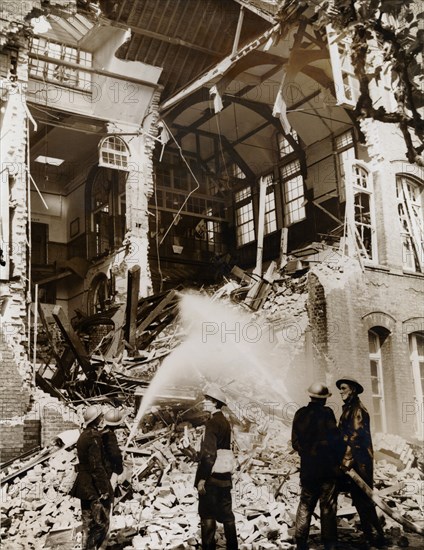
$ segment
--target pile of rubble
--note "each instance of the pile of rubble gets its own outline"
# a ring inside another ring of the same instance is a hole
[[[143,428],[152,428],[146,433],[138,432],[126,456],[126,466],[117,486],[109,547],[117,549],[195,549],[200,542],[200,532],[197,511],[197,493],[193,484],[196,465],[193,461],[193,450],[198,450],[203,431],[202,425],[195,426],[188,421],[166,425],[169,411],[165,409],[156,408],[147,418]],[[267,426],[266,434],[254,425],[247,433],[240,421],[235,427],[236,457],[239,464],[233,479],[233,505],[242,549],[283,549],[292,547],[293,527],[300,489],[297,454],[292,451],[289,442],[289,428],[275,417]],[[52,549],[60,546],[77,549],[80,538],[80,516],[79,501],[68,496],[74,479],[74,467],[77,461],[75,445],[68,448],[52,446],[23,461],[15,461],[2,475],[2,516],[8,518],[2,522],[1,537],[3,550]],[[379,495],[387,500],[388,504],[412,521],[420,522],[423,510],[422,494],[424,480],[414,461],[406,468],[399,470],[396,465],[380,459],[375,472],[376,485]],[[341,494],[339,501],[338,515],[341,534],[355,536],[357,515],[349,499]],[[129,432],[129,427],[117,432],[123,449]],[[319,516],[314,514],[311,533],[319,533]],[[388,441],[397,436],[381,436],[376,443],[382,449],[382,440]],[[395,529],[397,524],[387,517],[386,527]],[[406,441],[396,438],[400,445],[412,448]],[[218,529],[219,542],[224,543],[223,532]]]
[[[186,338],[177,312],[175,291],[141,300],[129,307],[114,310],[108,318],[83,319],[78,322],[91,330],[100,322],[114,327],[103,340],[88,353],[82,337],[67,321],[59,309],[44,313],[44,326],[48,334],[55,319],[67,346],[59,351],[51,334],[49,339],[55,364],[52,376],[48,368],[39,369],[37,381],[44,390],[61,399],[72,401],[78,415],[83,405],[95,402],[123,406],[128,413],[126,427],[119,430],[121,447],[125,449],[126,467],[118,482],[111,528],[110,548],[146,550],[197,548],[200,538],[196,491],[193,484],[196,465],[193,459],[202,437],[204,417],[199,409],[196,388],[171,388],[148,410],[141,423],[134,415],[162,361]],[[270,401],[271,390],[254,369],[255,381],[237,378],[237,384],[228,381],[227,392],[230,403],[238,404],[238,410],[228,411],[235,434],[235,449],[238,466],[233,479],[233,505],[242,549],[283,549],[292,547],[293,526],[300,491],[297,454],[292,451],[289,440],[291,417],[259,405]],[[4,550],[77,548],[80,537],[80,502],[69,496],[77,461],[75,446],[69,443],[61,447],[54,445],[13,463],[0,474],[2,495],[2,523],[0,535]],[[307,275],[300,273],[297,278],[279,276],[273,267],[254,287],[243,288],[244,273],[239,270],[240,283],[230,281],[212,293],[212,300],[225,299],[234,310],[249,309],[251,319],[263,326],[272,326],[277,360],[281,361],[280,343],[287,352],[287,364],[304,344],[299,337],[294,344],[285,331],[294,324],[303,336],[308,326],[307,297]],[[421,522],[423,510],[423,474],[418,467],[422,458],[415,447],[397,436],[379,435],[375,440],[377,466],[375,475],[376,489],[389,506],[412,522]],[[342,495],[339,500],[338,515],[341,535],[355,536],[357,516],[350,500]],[[319,515],[313,515],[311,534],[319,532]],[[398,525],[388,517],[386,526],[395,529]],[[223,532],[218,530],[219,542],[223,543]],[[239,305],[230,300],[236,297]]]
[[[197,510],[197,492],[194,487],[194,476],[196,465],[187,449],[198,449],[203,430],[202,426],[194,427],[186,422],[179,425],[166,427],[157,426],[146,434],[138,434],[131,451],[126,456],[126,469],[119,479],[111,528],[111,547],[145,549],[176,548],[195,548],[200,541]],[[78,542],[80,518],[79,501],[68,496],[74,479],[74,467],[77,462],[75,447],[69,449],[53,447],[23,461],[16,461],[2,476],[2,515],[8,519],[3,521],[1,531],[2,547],[6,550],[53,548],[53,542],[59,534],[62,539]],[[292,524],[295,501],[298,493],[297,460],[287,447],[287,429],[277,420],[266,436],[256,433],[237,432],[236,436],[239,467],[234,477],[234,506],[240,538],[247,545],[263,543],[271,545],[263,548],[282,548],[281,544],[289,539],[288,528]],[[274,495],[282,475],[288,483],[275,499]],[[128,430],[120,430],[120,437],[122,447],[128,434]]]

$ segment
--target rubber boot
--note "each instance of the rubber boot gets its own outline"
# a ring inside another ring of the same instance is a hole
[[[213,519],[201,519],[201,530],[202,546],[202,550],[216,550],[215,534],[216,528],[216,521]]]
[[[234,520],[229,522],[224,522],[223,524],[225,537],[226,539],[226,549],[229,550],[238,550],[238,545],[236,528]]]

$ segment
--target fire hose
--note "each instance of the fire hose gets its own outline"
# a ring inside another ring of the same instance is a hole
[[[357,472],[351,469],[346,471],[346,472],[350,477],[380,509],[396,521],[411,531],[424,536],[424,527],[420,527],[404,517],[398,512],[389,507],[373,489],[359,476]]]

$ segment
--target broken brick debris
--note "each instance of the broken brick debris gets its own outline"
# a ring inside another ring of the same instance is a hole
[[[145,433],[139,432],[126,456],[124,473],[120,476],[115,496],[115,506],[112,519],[110,545],[115,548],[156,550],[168,548],[194,549],[200,542],[200,531],[197,510],[197,493],[193,485],[196,466],[186,449],[198,449],[203,431],[203,426],[195,427],[188,422],[166,426],[160,416],[164,417],[168,411],[157,408],[147,416],[145,426],[154,427]],[[236,455],[238,466],[233,478],[233,504],[241,548],[279,549],[292,547],[293,528],[300,490],[299,486],[298,455],[291,452],[286,429],[277,418],[268,425],[267,436],[258,432],[257,427],[251,428],[251,433],[242,432],[242,424],[235,427],[235,438],[238,444]],[[68,496],[74,479],[74,467],[77,462],[75,447],[55,449],[37,463],[33,457],[19,461],[10,466],[17,474],[2,484],[2,515],[8,518],[2,522],[1,533],[2,548],[6,550],[52,548],[53,541],[67,533],[72,544],[69,548],[77,548],[80,540],[80,510],[79,501]],[[397,469],[396,465],[381,459],[376,466],[375,478],[378,494],[410,520],[418,522],[422,519],[422,490],[424,483],[422,472],[413,464],[408,468]],[[341,537],[354,535],[358,519],[350,500],[344,495],[340,495],[338,511]],[[402,536],[406,536],[391,518],[386,518],[386,528]],[[319,532],[319,510],[313,515],[311,533]],[[122,447],[130,429],[126,427],[118,433]],[[218,542],[224,543],[223,532],[218,528]],[[406,441],[402,441],[402,448],[409,445]]]

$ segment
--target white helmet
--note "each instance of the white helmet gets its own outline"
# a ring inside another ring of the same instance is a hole
[[[83,415],[86,426],[87,426],[104,413],[99,405],[92,405],[88,407],[85,410]]]
[[[209,384],[204,390],[203,392],[205,397],[209,397],[224,404],[225,405],[227,405],[227,399],[221,388],[216,384]]]
[[[124,412],[117,409],[111,408],[105,413],[104,417],[104,421],[105,425],[113,426],[117,426],[121,424],[123,420],[124,416]]]

